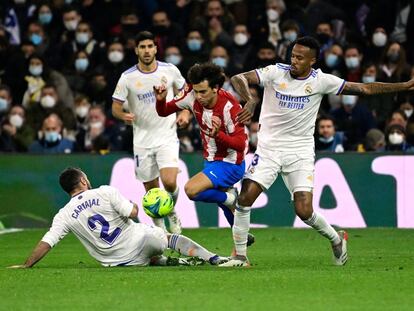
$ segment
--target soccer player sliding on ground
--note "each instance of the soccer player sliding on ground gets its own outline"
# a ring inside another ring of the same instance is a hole
[[[316,118],[323,95],[327,94],[368,95],[414,90],[414,79],[401,83],[354,83],[345,81],[333,75],[323,73],[320,69],[316,70],[311,67],[316,63],[320,48],[318,43],[313,37],[302,37],[295,41],[291,56],[291,65],[279,63],[234,76],[231,80],[234,87],[246,104],[238,116],[238,122],[245,123],[251,119],[256,105],[249,90],[249,84],[261,84],[264,88],[264,92],[259,123],[258,144],[256,153],[243,179],[241,192],[238,198],[233,229],[233,239],[235,244],[236,254],[230,261],[221,265],[225,267],[240,266],[248,266],[246,246],[250,222],[250,209],[261,192],[269,188],[280,174],[293,199],[296,215],[330,241],[332,246],[334,263],[343,266],[348,260],[347,247],[348,234],[344,231],[335,231],[322,215],[314,212],[312,204],[312,197],[315,155],[314,150],[314,130]]]
[[[102,265],[107,267],[116,266],[177,265],[190,265],[195,264],[199,262],[180,258],[168,258],[162,255],[168,247],[184,255],[198,257],[215,265],[225,262],[229,258],[216,255],[190,239],[182,235],[166,233],[162,228],[149,226],[144,224],[136,223],[131,219],[137,219],[138,211],[137,205],[123,197],[116,188],[108,186],[102,186],[98,188],[92,189],[86,174],[77,168],[66,168],[59,177],[60,185],[71,197],[70,201],[62,208],[54,218],[51,228],[43,237],[24,264],[12,266],[9,268],[30,268],[40,260],[65,236],[70,232],[74,233],[89,253],[93,257]]]

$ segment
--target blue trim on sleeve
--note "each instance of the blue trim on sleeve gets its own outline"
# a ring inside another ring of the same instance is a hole
[[[261,81],[260,76],[258,72],[258,69],[255,69],[255,72],[257,77],[259,81],[259,84],[261,84]]]
[[[344,79],[337,93],[336,94],[336,95],[340,95],[343,89],[346,82]]]

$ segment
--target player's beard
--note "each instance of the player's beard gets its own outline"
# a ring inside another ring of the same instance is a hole
[[[155,55],[149,60],[151,61],[145,61],[145,59],[140,57],[139,59],[139,63],[140,62],[146,66],[148,66],[152,64],[155,60]]]

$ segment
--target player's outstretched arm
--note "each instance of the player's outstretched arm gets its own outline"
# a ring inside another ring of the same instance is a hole
[[[346,95],[371,95],[389,93],[405,91],[414,91],[414,78],[406,82],[392,83],[372,82],[374,83],[362,83],[346,82],[344,86],[343,90],[341,94]]]
[[[255,71],[250,71],[236,75],[231,78],[231,82],[233,86],[237,92],[240,96],[242,100],[246,102],[244,108],[238,113],[237,118],[237,122],[241,123],[245,123],[249,122],[253,115],[257,102],[254,101],[249,89],[249,84],[259,84],[259,80],[257,75]]]
[[[40,241],[30,256],[23,265],[16,265],[8,267],[10,268],[29,268],[33,266],[39,261],[50,251],[51,247],[48,243],[41,241]]]

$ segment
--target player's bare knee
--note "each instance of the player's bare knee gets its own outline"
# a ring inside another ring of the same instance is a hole
[[[193,200],[197,195],[198,194],[196,190],[196,189],[193,188],[191,184],[187,183],[184,187],[184,190],[189,199]]]
[[[243,191],[238,197],[238,204],[241,206],[251,206],[254,202],[249,196],[247,193],[243,193]]]

